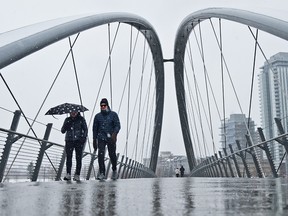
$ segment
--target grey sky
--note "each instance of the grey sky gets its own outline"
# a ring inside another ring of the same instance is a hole
[[[243,1],[239,4],[240,1],[214,1],[216,0],[207,1],[199,0],[195,1],[187,0],[183,1],[163,0],[151,1],[153,0],[141,1],[126,0],[116,1],[109,1],[91,0],[87,1],[69,0],[56,1],[56,0],[42,2],[35,0],[19,1],[5,1],[1,6],[0,21],[0,33],[5,32],[10,30],[39,22],[57,18],[82,14],[91,13],[122,12],[127,12],[136,14],[144,18],[152,24],[160,39],[162,46],[164,58],[173,58],[173,49],[176,32],[178,27],[183,19],[189,14],[201,9],[212,7],[221,7],[219,6],[241,8],[246,9],[274,16],[288,20],[287,12],[282,9],[287,8],[287,4],[284,0],[278,1],[267,0],[265,1]],[[180,128],[176,101],[173,68],[173,63],[165,63],[165,97],[163,127],[160,147],[160,151],[171,151],[175,154],[185,154],[185,151]],[[1,102],[1,106],[5,107],[5,103]],[[41,84],[37,87],[41,88]]]

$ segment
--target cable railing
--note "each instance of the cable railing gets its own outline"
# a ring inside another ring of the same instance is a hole
[[[65,163],[65,158],[66,158],[64,145],[49,141],[48,137],[52,127],[52,124],[47,124],[46,131],[43,139],[33,137],[29,135],[16,132],[17,127],[21,114],[19,110],[15,111],[13,120],[10,129],[0,128],[0,149],[2,149],[0,161],[0,182],[12,182],[35,181],[61,181],[63,176],[66,174]],[[147,167],[140,163],[131,159],[122,156],[122,158],[118,152],[117,156],[118,160],[118,170],[119,178],[136,178],[155,177],[154,172]],[[88,180],[94,177],[97,178],[98,168],[97,156],[96,154],[84,151],[82,161],[81,179],[85,179]],[[107,168],[106,178],[109,178],[110,170],[110,161],[109,157],[105,157],[105,161]],[[72,170],[75,170],[76,163],[73,161]],[[73,154],[73,160],[76,157]]]
[[[235,145],[229,144],[230,154],[227,149],[223,147],[223,151],[219,151],[209,157],[204,158],[199,161],[198,165],[194,168],[190,174],[190,176],[199,177],[246,177],[250,178],[255,177],[263,178],[268,177],[278,177],[283,176],[287,173],[285,169],[287,169],[287,161],[285,161],[286,155],[288,151],[288,142],[287,138],[288,132],[285,133],[280,118],[274,118],[276,123],[279,135],[273,138],[265,139],[262,127],[258,128],[258,132],[260,141],[256,144],[252,145],[251,139],[249,135],[245,135],[249,147],[242,148],[239,140],[235,140]],[[270,152],[277,147],[282,153],[282,157],[280,161]]]

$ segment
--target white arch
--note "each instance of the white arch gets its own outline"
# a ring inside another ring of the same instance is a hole
[[[155,114],[153,139],[151,157],[150,167],[155,173],[159,149],[162,126],[164,99],[164,72],[162,48],[158,37],[151,24],[142,17],[128,13],[116,13],[95,14],[72,17],[68,17],[44,22],[25,27],[4,33],[0,35],[0,69],[1,69],[43,48],[72,35],[98,26],[114,22],[119,22],[128,24],[138,29],[145,37],[150,47],[154,61],[156,85],[156,105],[157,103]]]
[[[183,62],[187,41],[192,30],[201,22],[207,19],[214,18],[219,18],[232,21],[254,27],[283,39],[288,40],[288,22],[268,16],[244,10],[228,8],[207,8],[209,9],[200,10],[193,13],[187,16],[181,23],[177,31],[176,38],[174,44],[174,70],[175,82],[179,114],[184,142],[189,164],[191,170],[196,166],[196,162],[190,134],[186,106],[185,98],[184,79],[183,75],[184,71]]]

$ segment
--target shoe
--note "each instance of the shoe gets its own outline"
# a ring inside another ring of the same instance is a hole
[[[65,177],[64,176],[64,180],[68,181],[71,180],[71,175],[67,173]]]
[[[111,179],[116,180],[118,178],[118,174],[116,170],[112,172],[112,174]]]
[[[80,181],[80,175],[76,175],[76,173],[73,178],[74,181]]]
[[[100,173],[99,177],[98,175],[98,180],[104,180],[105,179],[105,175],[102,173]]]

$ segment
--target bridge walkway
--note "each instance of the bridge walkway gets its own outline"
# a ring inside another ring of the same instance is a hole
[[[0,215],[8,216],[59,215],[145,215],[239,215],[288,215],[288,180],[284,178],[271,179],[267,178],[263,179],[255,178],[196,178],[191,177],[175,178],[152,178],[130,179],[121,179],[114,181],[108,179],[104,182],[100,182],[96,180],[83,181],[79,183],[73,182],[68,183],[64,181],[50,182],[0,183]]]

